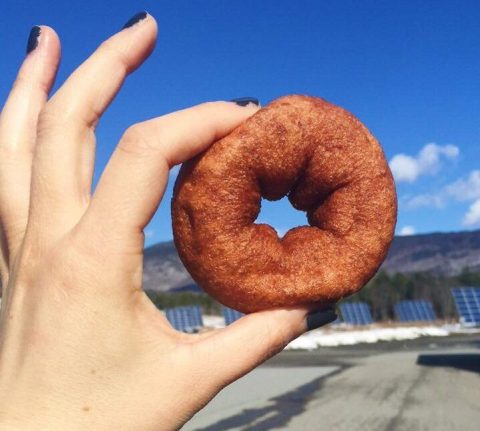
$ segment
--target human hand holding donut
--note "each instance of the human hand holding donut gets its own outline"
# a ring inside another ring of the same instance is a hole
[[[0,430],[166,430],[178,428],[225,386],[283,348],[291,340],[310,328],[326,323],[336,316],[330,311],[306,315],[312,308],[307,306],[278,309],[250,314],[222,330],[192,336],[175,332],[141,289],[144,230],[161,200],[171,167],[192,157],[235,128],[259,109],[253,103],[243,107],[231,102],[206,103],[132,126],[123,135],[93,194],[91,190],[95,148],[95,126],[127,76],[145,60],[153,49],[157,32],[155,20],[150,15],[140,14],[124,29],[103,43],[94,54],[79,67],[47,103],[47,96],[53,84],[60,56],[60,43],[54,31],[44,25],[33,32],[28,53],[0,117],[0,195],[2,303],[0,315]]]

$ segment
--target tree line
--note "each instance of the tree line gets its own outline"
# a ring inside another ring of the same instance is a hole
[[[394,309],[395,304],[402,300],[411,300],[422,299],[431,301],[437,316],[442,319],[457,319],[455,306],[450,289],[459,286],[480,286],[480,273],[471,271],[466,267],[458,276],[449,276],[437,275],[425,272],[406,274],[401,273],[389,274],[383,271],[378,272],[362,290],[343,300],[350,302],[363,301],[369,304],[374,320],[379,321],[395,320]],[[199,305],[205,314],[221,314],[221,304],[205,293],[187,292],[180,292],[176,293],[147,291],[147,295],[159,309],[163,309],[188,305]]]
[[[472,272],[467,267],[457,276],[447,276],[437,275],[425,272],[407,274],[399,273],[391,274],[381,271],[376,274],[364,288],[345,301],[366,301],[370,306],[374,320],[382,321],[395,319],[394,308],[395,304],[402,300],[427,300],[431,302],[437,316],[442,319],[457,319],[456,309],[451,292],[451,287],[468,286],[480,286],[480,273]]]

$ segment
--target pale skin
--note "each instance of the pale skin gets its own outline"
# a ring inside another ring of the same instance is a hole
[[[198,335],[187,335],[175,331],[141,289],[144,240],[143,231],[162,199],[170,168],[192,157],[232,130],[259,108],[252,104],[242,107],[230,102],[210,102],[134,125],[126,130],[92,194],[91,190],[95,149],[95,126],[124,81],[153,51],[158,27],[150,15],[141,22],[114,35],[106,41],[76,70],[53,96],[49,98],[60,56],[60,42],[52,28],[42,26],[37,48],[26,56],[0,117],[0,227],[1,249],[0,264],[3,292],[0,320],[0,430],[129,430],[170,430],[179,428],[223,388],[273,355],[306,330],[307,307],[269,310],[248,315],[227,328]]]

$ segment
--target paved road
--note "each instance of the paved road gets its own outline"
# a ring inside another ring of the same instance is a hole
[[[480,355],[478,351],[462,351],[426,353],[411,352],[382,354],[365,358],[355,365],[325,381],[323,386],[307,404],[306,412],[293,418],[284,429],[317,431],[321,430],[410,431],[424,430],[433,431],[478,431],[480,427]]]
[[[262,367],[250,373],[223,391],[204,409],[182,429],[186,431],[195,430],[224,430],[243,429],[245,423],[251,427],[270,417],[283,416],[286,421],[297,412],[295,408],[282,412],[278,410],[283,395],[287,400],[295,396],[299,400],[298,407],[303,408],[302,400],[309,396],[317,390],[319,381],[325,376],[337,371],[340,367],[309,367],[269,368]]]
[[[367,350],[357,349],[335,349],[312,352],[286,352],[223,391],[210,405],[196,416],[184,429],[190,431],[278,430],[311,431],[333,430],[338,431],[478,431],[480,427],[480,349],[471,344],[467,346],[430,344],[421,349],[418,343],[411,346],[389,347],[384,351],[369,346]]]

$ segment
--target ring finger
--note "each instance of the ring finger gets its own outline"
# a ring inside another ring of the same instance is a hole
[[[46,105],[41,114],[38,127],[38,138],[33,161],[30,213],[31,220],[41,220],[42,230],[35,229],[35,236],[48,235],[49,239],[63,234],[77,223],[89,203],[93,171],[95,148],[95,127],[100,117],[118,92],[128,74],[135,70],[150,54],[155,44],[157,29],[155,20],[149,14],[138,14],[135,22],[107,40],[72,74]]]

